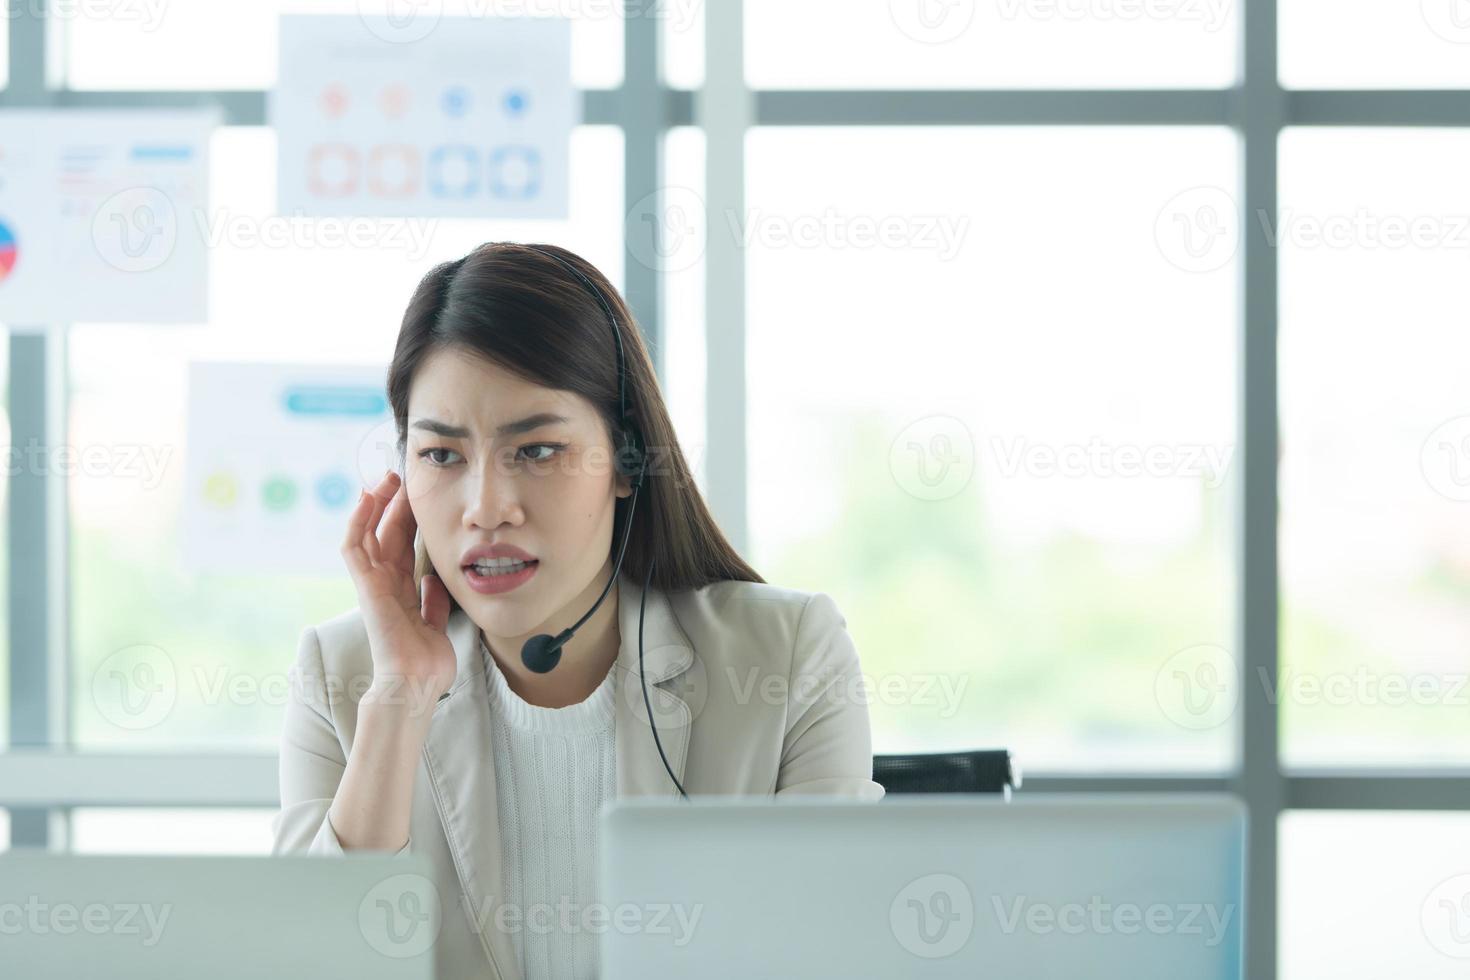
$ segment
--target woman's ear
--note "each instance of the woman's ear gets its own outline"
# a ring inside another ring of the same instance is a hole
[[[631,479],[620,472],[615,459],[613,459],[610,469],[614,478],[614,492],[616,498],[625,498],[630,496],[632,492],[632,483]]]

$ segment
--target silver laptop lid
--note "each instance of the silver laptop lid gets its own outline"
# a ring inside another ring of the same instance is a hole
[[[1241,976],[1245,810],[1233,796],[1163,795],[1024,797],[1011,801],[972,796],[893,796],[876,803],[799,798],[618,799],[604,806],[600,873],[610,926],[600,937],[606,980],[698,975],[702,978],[773,976],[825,977],[1104,978],[1174,977],[1195,980],[1235,980]]]
[[[204,977],[208,980],[254,980],[295,977],[350,977],[354,980],[430,980],[433,970],[433,943],[438,933],[440,910],[423,857],[356,854],[329,857],[297,855],[271,857],[78,855],[19,850],[0,855],[0,973],[7,977],[107,978],[114,980]]]

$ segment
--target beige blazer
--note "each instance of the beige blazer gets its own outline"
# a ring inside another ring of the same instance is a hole
[[[758,583],[723,581],[696,590],[668,593],[650,588],[643,630],[648,692],[664,753],[689,794],[827,794],[878,801],[884,789],[871,779],[871,744],[867,697],[854,644],[831,596]],[[456,679],[435,708],[413,789],[409,841],[401,851],[428,857],[441,898],[442,926],[434,948],[436,976],[521,980],[511,935],[491,920],[479,923],[473,910],[495,908],[503,896],[490,711],[477,627],[462,610],[454,610],[446,628],[459,660]],[[327,815],[352,747],[358,698],[372,676],[370,650],[360,614],[356,609],[303,631],[292,675],[279,761],[281,809],[273,820],[273,853],[343,854]],[[640,583],[623,573],[617,584],[621,644],[614,667],[616,796],[677,796],[655,746],[637,676]]]

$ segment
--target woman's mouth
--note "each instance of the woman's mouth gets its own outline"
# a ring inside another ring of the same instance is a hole
[[[464,573],[469,584],[475,591],[484,594],[500,594],[513,590],[531,579],[539,565],[539,561],[511,562],[497,560],[489,562],[479,562],[464,567]]]

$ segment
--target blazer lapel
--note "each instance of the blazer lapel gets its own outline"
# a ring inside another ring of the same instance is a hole
[[[456,651],[458,667],[455,681],[435,708],[424,750],[425,768],[462,891],[460,903],[499,980],[522,980],[510,936],[492,927],[495,907],[487,904],[487,894],[498,904],[503,897],[492,723],[478,628],[462,609],[455,609],[445,629]],[[649,722],[638,671],[640,583],[623,573],[617,583],[620,648],[614,664],[616,795],[621,796],[678,795],[661,762]],[[699,672],[689,670],[695,663],[692,646],[674,616],[666,593],[650,588],[642,627],[648,694],[662,747],[671,767],[682,783],[693,714],[689,701]]]
[[[426,770],[462,890],[459,903],[499,980],[521,980],[511,935],[493,927],[496,908],[504,901],[493,745],[493,730],[477,626],[462,609],[455,609],[445,629],[457,653],[458,670],[455,681],[436,707],[424,748]],[[487,894],[496,904],[488,904]]]
[[[624,573],[618,581],[620,649],[614,665],[616,704],[615,740],[617,796],[677,796],[677,791],[665,770],[657,749],[660,743],[671,768],[682,784],[694,710],[690,704],[699,705],[699,671],[689,670],[696,665],[692,645],[675,618],[667,593],[652,587],[648,592],[643,627],[643,644],[648,700],[646,705],[639,677],[639,607],[643,584]],[[648,718],[650,704],[658,733],[657,745]]]

